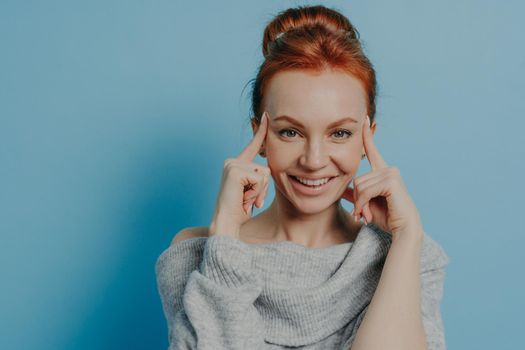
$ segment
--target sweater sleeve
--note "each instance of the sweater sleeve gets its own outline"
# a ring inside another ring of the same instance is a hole
[[[254,305],[255,301],[262,291],[262,284],[258,276],[254,275],[251,268],[252,254],[247,244],[237,239],[227,236],[215,235],[207,238],[199,268],[190,273],[182,298],[183,307],[176,313],[170,341],[170,350],[195,349],[203,350],[230,349],[262,349],[264,345],[264,327],[262,319]]]
[[[423,324],[427,339],[427,346],[428,350],[446,350],[445,332],[440,309],[444,286],[445,274],[445,269],[450,260],[448,256],[440,244],[433,240],[431,236],[425,234],[422,254],[420,282],[421,282],[421,307]]]
[[[425,271],[421,274],[421,303],[423,324],[427,338],[427,346],[428,350],[446,350],[446,346],[443,323],[440,308],[441,301],[443,293],[444,280],[445,276],[445,265],[431,270]]]

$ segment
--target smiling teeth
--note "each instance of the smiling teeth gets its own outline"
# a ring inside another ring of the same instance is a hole
[[[330,178],[326,178],[317,180],[313,180],[303,179],[296,176],[294,177],[300,182],[306,185],[311,186],[317,186],[322,185],[326,183],[330,180]]]

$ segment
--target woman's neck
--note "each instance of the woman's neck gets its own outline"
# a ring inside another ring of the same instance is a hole
[[[318,248],[346,242],[350,242],[354,240],[360,227],[360,223],[355,223],[351,217],[341,205],[339,201],[322,211],[317,213],[309,214],[300,212],[285,198],[279,199],[277,195],[269,208],[262,215],[267,229],[265,233],[271,237],[267,238],[271,241],[280,241],[287,240],[311,248]]]

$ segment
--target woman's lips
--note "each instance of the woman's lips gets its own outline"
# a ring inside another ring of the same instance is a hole
[[[312,186],[304,185],[293,176],[292,175],[288,175],[291,181],[293,188],[298,192],[304,195],[311,196],[316,196],[320,194],[325,192],[326,190],[330,188],[336,177],[331,177],[325,184],[317,186]]]

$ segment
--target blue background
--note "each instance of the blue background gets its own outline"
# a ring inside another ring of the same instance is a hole
[[[0,6],[0,264],[2,279],[0,306],[0,349],[167,349],[167,329],[155,282],[154,263],[177,231],[186,226],[209,225],[225,158],[237,155],[250,139],[248,82],[262,61],[260,46],[264,26],[279,11],[291,6],[318,2],[274,1],[189,2],[175,1],[1,1]],[[524,142],[525,53],[523,1],[412,1],[326,1],[321,4],[341,10],[359,30],[366,53],[376,67],[379,85],[376,143],[387,162],[398,167],[420,212],[427,232],[444,247],[451,260],[447,272],[442,310],[449,349],[523,349],[524,275],[522,267],[525,151]],[[370,170],[365,160],[359,174]]]

